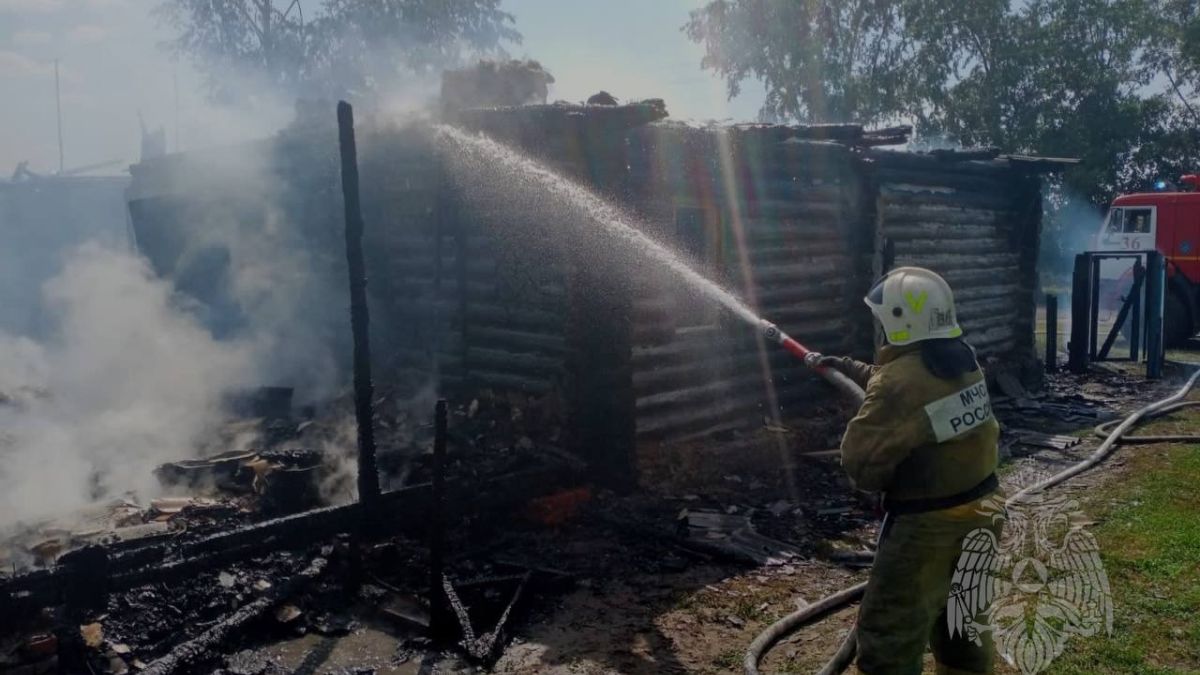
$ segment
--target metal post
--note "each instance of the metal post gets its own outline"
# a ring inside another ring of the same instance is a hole
[[[1058,299],[1056,295],[1047,294],[1045,300],[1046,341],[1045,350],[1045,371],[1050,374],[1057,371],[1058,323]]]
[[[1166,267],[1162,254],[1156,251],[1147,253],[1146,290],[1146,309],[1147,319],[1146,323],[1147,379],[1161,379],[1165,355],[1163,336],[1163,320],[1166,286]]]
[[[1133,284],[1131,289],[1132,297],[1132,309],[1130,319],[1130,360],[1136,363],[1140,359],[1141,343],[1141,331],[1144,321],[1142,306],[1142,297],[1145,285],[1144,281],[1145,269],[1140,258],[1136,258],[1134,263],[1133,272]]]
[[[447,404],[444,399],[437,402],[435,412],[435,432],[432,462],[432,496],[430,526],[430,559],[429,580],[430,638],[437,644],[448,644],[453,642],[455,619],[443,586],[444,574],[445,519],[444,515],[446,438],[447,434]]]
[[[1101,268],[1101,258],[1093,256],[1089,288],[1090,300],[1088,353],[1091,360],[1096,360],[1099,345],[1098,341]]]
[[[361,212],[355,135],[352,106],[341,100],[337,107],[344,207],[346,251],[348,266],[353,342],[353,363],[358,446],[358,484],[359,502],[363,508],[364,523],[369,529],[374,523],[374,513],[380,494],[373,423],[373,394],[369,342],[369,316],[367,302],[365,265],[362,244],[364,224]]]
[[[1071,372],[1079,374],[1087,372],[1089,361],[1090,310],[1091,304],[1091,281],[1089,273],[1092,266],[1089,254],[1078,254],[1075,259],[1072,286],[1071,321],[1071,332],[1068,346],[1069,354],[1069,368]]]

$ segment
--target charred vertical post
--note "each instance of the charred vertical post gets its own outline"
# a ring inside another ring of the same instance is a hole
[[[109,571],[109,558],[107,550],[102,546],[92,545],[71,551],[60,557],[59,563],[67,573],[64,591],[65,604],[70,611],[80,612],[87,610],[102,610],[107,606]]]
[[[585,247],[571,246],[568,288],[568,310],[566,320],[568,393],[568,443],[571,450],[586,460],[597,483],[620,492],[631,490],[636,486],[636,411],[633,384],[633,303],[631,283],[622,281],[610,270],[599,269],[594,256],[589,257]]]
[[[1069,370],[1077,374],[1087,373],[1089,360],[1091,309],[1091,257],[1086,254],[1078,254],[1075,259],[1072,286],[1071,317],[1071,331],[1068,345],[1069,355]]]
[[[358,449],[358,491],[365,521],[369,528],[373,521],[380,494],[373,426],[373,386],[371,372],[369,341],[369,317],[366,292],[366,277],[362,241],[364,226],[361,210],[356,146],[352,107],[346,101],[340,101],[337,106],[343,199],[344,203],[346,251],[348,267],[353,341],[353,360]]]
[[[430,636],[436,645],[452,643],[455,620],[443,587],[444,573],[445,521],[445,474],[447,431],[447,402],[443,399],[437,402],[435,410],[435,432],[432,462],[432,488],[429,529],[430,535],[429,600],[430,610]]]
[[[1045,372],[1050,373],[1057,372],[1058,326],[1058,296],[1051,294],[1047,294],[1045,300],[1046,339],[1045,350]]]
[[[882,241],[881,266],[881,277],[891,271],[895,266],[895,260],[896,256],[895,249],[895,241],[885,236]]]

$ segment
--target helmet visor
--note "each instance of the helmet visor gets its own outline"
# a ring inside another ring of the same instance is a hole
[[[866,296],[866,300],[872,304],[878,306],[883,304],[884,285],[891,273],[887,273],[879,278]]]

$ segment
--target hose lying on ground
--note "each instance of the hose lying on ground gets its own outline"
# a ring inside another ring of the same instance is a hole
[[[1200,442],[1200,435],[1124,435],[1119,438],[1118,444],[1141,444],[1187,442]],[[1146,417],[1148,418],[1157,418],[1183,408],[1200,406],[1200,401],[1182,401],[1165,407]],[[1121,420],[1115,420],[1098,425],[1093,432],[1101,438],[1107,438],[1113,428]]]
[[[1200,379],[1200,370],[1196,370],[1177,392],[1166,398],[1148,405],[1132,413],[1104,436],[1104,440],[1090,456],[1076,464],[1034,485],[1024,488],[1007,499],[1006,506],[1021,502],[1030,495],[1063,482],[1092,468],[1107,458],[1123,439],[1139,443],[1188,441],[1200,442],[1199,436],[1157,436],[1125,437],[1126,433],[1143,420],[1153,418],[1186,407],[1200,405],[1200,401],[1183,401]],[[831,595],[815,603],[782,618],[766,628],[750,645],[745,655],[743,664],[745,675],[760,675],[758,665],[770,648],[807,624],[861,598],[868,583],[862,582]],[[819,671],[819,675],[835,675],[844,671],[853,660],[856,650],[856,626],[851,629],[832,659]],[[1113,423],[1098,426],[1097,431],[1111,427]]]

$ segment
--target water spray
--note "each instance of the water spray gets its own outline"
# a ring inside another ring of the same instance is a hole
[[[813,352],[781,330],[774,324],[761,318],[736,296],[704,276],[669,249],[645,234],[646,227],[637,223],[635,218],[581,186],[517,151],[498,142],[448,125],[433,125],[436,140],[449,143],[459,151],[459,159],[468,154],[480,165],[492,170],[497,165],[509,169],[503,175],[506,182],[505,189],[510,190],[514,181],[524,181],[539,194],[558,199],[559,203],[572,205],[578,213],[592,222],[607,236],[607,243],[620,246],[626,250],[658,264],[699,294],[722,306],[763,335],[769,341],[779,345],[857,403],[861,403],[865,396],[862,389],[842,373],[806,358]]]

